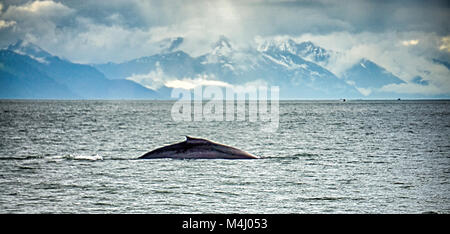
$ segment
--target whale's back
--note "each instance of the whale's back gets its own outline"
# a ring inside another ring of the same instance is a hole
[[[200,138],[193,138],[186,135],[186,140],[182,142],[158,148],[145,154],[138,158],[143,159],[169,158],[184,159],[250,159],[254,159],[259,158],[253,155],[239,149]]]

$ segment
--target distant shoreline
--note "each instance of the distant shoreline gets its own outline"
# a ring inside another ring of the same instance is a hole
[[[177,101],[177,99],[61,99],[41,98],[37,99],[29,98],[0,98],[0,102],[7,101]],[[450,98],[430,98],[424,99],[420,98],[402,99],[401,100],[395,99],[389,99],[346,99],[346,102],[350,102],[369,101],[367,102],[376,101],[393,101],[397,102],[408,101],[450,101]],[[279,102],[293,102],[297,101],[314,102],[318,101],[333,102],[342,102],[342,99],[316,99],[310,98],[312,99],[280,99]],[[245,100],[236,100],[239,101],[250,101],[247,99]],[[207,102],[210,100],[203,100],[203,102]],[[223,101],[227,101],[225,98]],[[252,101],[257,101],[255,100],[249,100]]]

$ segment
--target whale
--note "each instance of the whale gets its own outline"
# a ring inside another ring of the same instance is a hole
[[[159,159],[163,158],[180,159],[259,159],[259,157],[236,148],[222,144],[218,143],[205,139],[187,136],[185,141],[162,147],[155,149],[139,157],[138,159]]]

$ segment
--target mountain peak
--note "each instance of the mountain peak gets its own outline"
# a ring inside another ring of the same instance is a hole
[[[396,76],[389,72],[384,68],[372,61],[365,58],[362,58],[350,68],[347,70],[342,78],[356,87],[366,89],[377,89],[381,88],[386,85],[393,84],[401,84],[405,82]]]
[[[330,57],[330,55],[327,50],[321,47],[314,44],[314,43],[310,41],[306,41],[297,45],[297,53],[302,57],[317,62],[327,62]]]
[[[287,39],[279,39],[275,38],[264,42],[257,48],[261,52],[271,52],[275,51],[284,52],[288,52],[293,54],[297,54],[295,49],[296,45],[295,41],[290,38],[286,40]]]
[[[323,48],[316,45],[310,41],[306,41],[299,43],[295,42],[292,38],[282,39],[276,38],[271,40],[266,41],[258,47],[258,50],[262,52],[281,52],[290,53],[298,56],[310,61],[317,62],[327,62],[331,55]]]
[[[386,70],[382,67],[381,67],[372,61],[366,58],[361,58],[359,61],[359,66],[360,66],[365,69],[370,69],[372,68],[380,70]]]
[[[215,43],[214,48],[229,48],[231,49],[232,47],[229,39],[226,37],[222,35],[218,38],[220,39]]]
[[[38,46],[28,41],[22,40],[20,39],[14,44],[9,45],[6,49],[12,51],[17,52],[15,53],[27,55],[33,58],[38,58],[43,59],[48,58],[53,56]]]
[[[171,38],[169,39],[169,43],[167,47],[162,51],[166,53],[172,52],[179,48],[179,46],[183,43],[184,39],[183,37],[177,37],[175,38]]]
[[[231,53],[233,49],[229,39],[222,35],[217,42],[213,45],[213,49],[211,53],[212,54],[218,56],[227,56]]]

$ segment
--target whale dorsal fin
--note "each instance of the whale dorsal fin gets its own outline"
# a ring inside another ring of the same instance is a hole
[[[207,143],[211,141],[205,140],[207,139],[197,138],[191,137],[187,135],[185,136],[186,138],[186,142],[189,143]]]
[[[186,139],[186,141],[192,140],[196,138],[191,137],[187,135],[185,135]]]

